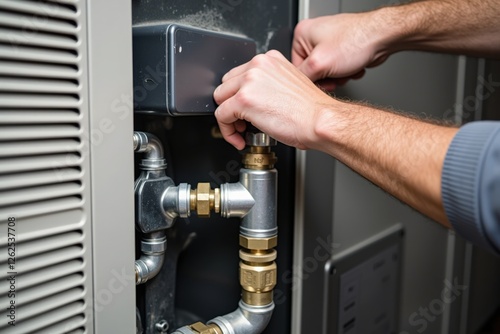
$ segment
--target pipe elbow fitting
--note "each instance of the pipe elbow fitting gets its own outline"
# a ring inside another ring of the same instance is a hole
[[[245,217],[255,204],[255,200],[252,195],[244,185],[239,182],[234,183],[225,183],[220,186],[221,192],[221,216],[226,218],[235,217]]]
[[[146,282],[157,275],[160,271],[162,267],[164,260],[164,255],[142,255],[140,259],[135,262],[136,278],[136,285],[142,284]]]
[[[240,301],[238,309],[233,312],[223,316],[217,317],[207,323],[211,324],[215,324],[221,329],[224,334],[259,334],[263,332],[267,326],[272,316],[275,305],[272,303],[262,306],[252,306]]]
[[[136,285],[142,284],[146,282],[156,276],[160,271],[162,267],[164,262],[164,258],[166,247],[166,238],[163,233],[163,237],[152,239],[143,239],[141,242],[141,249],[143,253],[139,259],[135,261],[136,281]]]
[[[133,137],[134,151],[140,153],[145,153],[145,158],[142,160],[140,165],[142,170],[162,170],[166,169],[166,163],[164,157],[164,152],[162,144],[158,137],[152,134],[145,132],[135,131]]]

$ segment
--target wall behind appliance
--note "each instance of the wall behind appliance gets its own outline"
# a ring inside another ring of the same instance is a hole
[[[459,237],[391,197],[331,157],[317,152],[307,152],[299,166],[305,166],[298,184],[303,184],[304,198],[303,214],[298,217],[303,220],[296,232],[304,236],[295,246],[303,251],[296,260],[297,265],[304,265],[304,259],[316,258],[314,252],[323,239],[329,241],[334,256],[399,222],[403,223],[406,233],[405,238],[401,292],[400,325],[403,333],[414,333],[425,328],[414,321],[424,318],[419,314],[421,308],[426,308],[440,296],[447,283],[455,281],[469,287],[452,304],[446,304],[442,313],[425,321],[427,333],[456,333],[469,327],[478,328],[498,305],[498,301],[491,301],[474,293],[481,291],[496,291],[490,283],[487,288],[478,288],[481,269],[494,268],[489,274],[492,279],[497,279],[496,267],[500,264],[486,255],[479,255]],[[447,55],[413,52],[405,52],[391,56],[388,61],[377,68],[369,69],[362,79],[350,82],[344,87],[335,91],[337,95],[423,116],[460,122],[465,108],[463,104],[464,99],[475,95],[479,73],[476,59]],[[322,303],[324,296],[324,261],[318,260],[318,270],[302,273],[303,279],[298,281],[295,297],[293,333],[320,332],[323,318],[329,316]],[[308,0],[299,2],[300,19],[344,12],[357,12],[367,10],[392,3],[385,1],[325,1]],[[475,294],[484,304],[471,297],[470,302],[482,311],[474,312],[469,305],[469,294]],[[467,317],[473,315],[474,325],[467,326]],[[478,261],[474,256],[486,256],[488,260]],[[490,104],[494,97],[480,103]],[[476,263],[471,272],[471,262]],[[461,324],[457,318],[465,319]]]

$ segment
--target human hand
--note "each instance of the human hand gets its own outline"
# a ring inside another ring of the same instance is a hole
[[[214,99],[219,105],[215,113],[223,138],[237,148],[242,150],[245,146],[245,142],[240,133],[246,129],[246,120],[256,127],[282,143],[302,149],[310,148],[314,141],[314,126],[317,113],[333,99],[326,94],[313,83],[281,54],[277,51],[272,50],[264,54],[257,55],[249,62],[231,70],[222,79],[222,83],[214,92]]]
[[[307,76],[325,89],[331,91],[337,86],[345,83],[350,79],[356,79],[363,76],[367,67],[374,67],[385,61],[389,55],[386,46],[388,36],[384,36],[385,32],[376,16],[377,11],[364,13],[352,14],[341,14],[321,17],[301,21],[295,28],[292,50],[292,62]]]

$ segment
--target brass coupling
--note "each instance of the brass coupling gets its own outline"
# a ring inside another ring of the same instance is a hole
[[[216,324],[212,324],[206,325],[200,322],[198,322],[189,326],[191,330],[195,332],[195,333],[204,334],[223,334],[222,330]]]
[[[243,157],[242,161],[245,168],[250,169],[262,170],[273,169],[275,164],[277,160],[275,153],[271,151],[271,147],[267,146],[250,146],[250,150]]]
[[[247,305],[261,306],[270,304],[273,300],[273,290],[277,282],[277,267],[275,261],[277,254],[276,250],[272,249],[277,243],[277,237],[263,238],[251,238],[240,235],[240,245],[245,248],[240,249],[239,255],[241,260],[239,265],[240,269],[240,283],[242,287],[242,299]]]
[[[197,189],[191,189],[190,194],[190,211],[196,211],[198,216],[201,217],[206,218],[210,217],[210,213],[212,210],[216,213],[220,213],[220,205],[221,201],[220,190],[219,188],[211,189],[210,183],[197,183]]]

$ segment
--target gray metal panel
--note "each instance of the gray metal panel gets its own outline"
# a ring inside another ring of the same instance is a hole
[[[334,200],[333,189],[334,159],[321,152],[307,151],[304,184],[304,206],[303,251],[301,261],[294,273],[294,285],[301,284],[301,304],[302,310],[301,315],[296,314],[293,316],[301,316],[302,320],[300,333],[320,333],[322,329],[322,302],[324,295],[323,289],[325,282],[323,269],[334,252],[333,236],[331,223],[333,218],[332,204]]]
[[[134,167],[132,144],[133,127],[132,90],[132,49],[131,2],[120,0],[90,0],[88,4],[89,95],[91,144],[90,149],[92,176],[93,261],[95,282],[93,304],[89,304],[89,313],[94,313],[95,329],[97,333],[135,333],[135,291],[134,268],[135,253],[133,197]]]
[[[312,204],[319,198],[332,198],[333,214],[333,244],[335,253],[340,252],[385,229],[398,222],[404,223],[407,236],[405,240],[404,263],[401,317],[401,329],[413,333],[418,328],[410,323],[409,317],[422,306],[428,305],[442,292],[447,257],[447,230],[400,203],[339,163],[335,163],[334,196],[329,195],[330,191],[324,182],[322,188],[325,192],[312,187],[306,187],[305,198],[309,198]],[[456,86],[457,57],[422,53],[403,53],[392,56],[384,65],[374,69],[370,69],[362,80],[351,82],[344,88],[337,91],[337,95],[387,106],[408,112],[453,120]],[[365,10],[386,4],[382,1],[346,1],[341,2],[340,8],[342,12],[353,12]],[[321,312],[317,303],[304,303],[303,324],[306,320],[309,327],[316,317],[313,315]],[[309,9],[309,13],[314,13],[329,14],[324,4],[308,1],[309,5],[318,7]],[[439,332],[441,324],[440,316],[428,322],[426,329],[431,332]],[[313,282],[304,281],[303,296],[309,290],[316,291],[322,289]],[[313,216],[305,216],[313,221],[328,212],[313,211]],[[322,161],[316,161],[315,166],[327,163],[332,158],[324,157]],[[330,12],[334,12],[338,7],[338,3],[330,3]],[[313,241],[315,236],[305,232],[305,238]],[[307,241],[304,241],[304,252],[307,253]],[[311,213],[306,202],[305,211]],[[303,331],[312,329],[303,325]],[[306,313],[314,318],[305,317]]]
[[[2,160],[0,168],[0,266],[0,305],[2,305],[0,329],[1,333],[63,333],[72,331],[93,333],[92,321],[85,307],[91,303],[92,284],[91,241],[91,202],[89,157],[84,153],[88,143],[88,124],[87,85],[85,31],[79,28],[85,26],[86,12],[82,1],[24,2],[4,0],[0,2],[0,129],[0,156]],[[16,326],[8,326],[7,319],[11,320],[11,305],[16,305]],[[8,224],[8,217],[16,218],[16,225]],[[9,242],[16,244],[7,246],[7,232],[11,233]]]
[[[469,291],[470,297],[467,307],[467,333],[474,333],[497,311],[500,304],[500,288],[498,283],[500,278],[500,258],[475,247],[472,254]],[[500,120],[500,62],[492,60],[484,60],[484,68],[476,77],[476,81],[470,80],[476,84],[472,95],[481,106],[482,115],[478,119],[495,120]],[[468,105],[464,101],[464,108]]]
[[[343,247],[347,247],[367,236],[398,221],[404,223],[406,233],[404,265],[401,317],[401,329],[409,331],[424,327],[409,319],[423,305],[427,305],[442,293],[446,258],[447,230],[401,204],[346,168],[338,166],[336,174],[336,181],[334,229],[335,242]],[[443,55],[419,53],[403,53],[392,56],[384,65],[369,71],[362,80],[350,83],[337,94],[344,94],[355,100],[362,100],[408,112],[440,118],[447,116],[452,120],[454,116],[455,84],[457,61],[456,57]],[[427,331],[439,332],[441,318],[437,317],[431,321],[426,321]],[[421,319],[420,315],[412,319]]]

